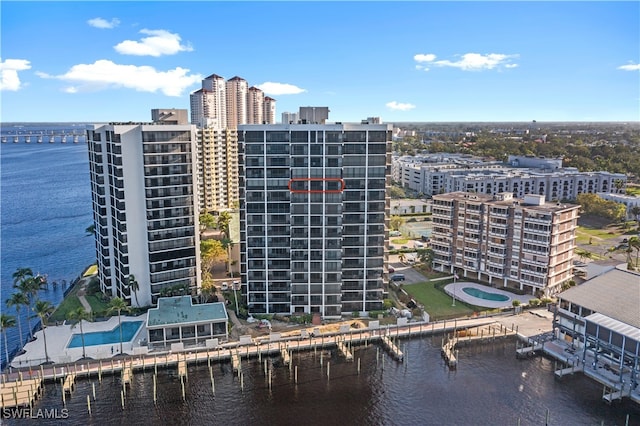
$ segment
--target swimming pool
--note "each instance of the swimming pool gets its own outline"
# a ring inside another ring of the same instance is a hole
[[[84,346],[90,346],[120,343],[120,331],[118,325],[111,330],[107,331],[84,333]],[[122,342],[128,342],[132,340],[142,325],[144,321],[128,321],[122,323]],[[82,347],[82,335],[74,333],[67,347],[70,348]]]
[[[507,296],[495,293],[491,293],[483,291],[479,289],[471,287],[465,287],[461,290],[467,294],[471,296],[485,300],[501,302],[505,302],[511,299]]]

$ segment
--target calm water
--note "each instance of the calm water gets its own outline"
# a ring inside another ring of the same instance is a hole
[[[47,274],[50,283],[58,282],[57,289],[50,285],[49,290],[41,293],[39,297],[56,304],[62,299],[64,288],[61,281],[69,283],[88,265],[95,262],[94,239],[85,235],[85,229],[92,224],[91,200],[87,149],[86,144],[10,143],[0,145],[1,230],[0,239],[1,260],[0,268],[2,311],[15,316],[15,309],[6,307],[5,300],[14,292],[12,274],[20,267],[30,267],[34,273]],[[8,330],[9,352],[16,350],[19,346],[18,327]],[[26,308],[21,308],[23,335],[28,336]],[[25,126],[21,131],[45,129],[49,126]],[[2,134],[13,131],[15,127],[2,125]],[[2,341],[1,358],[5,361],[4,341]],[[32,326],[37,322],[32,318]],[[68,125],[61,128],[72,128]]]
[[[357,362],[348,363],[332,353],[329,381],[327,377],[327,352],[321,368],[318,353],[294,354],[293,361],[298,367],[298,385],[294,383],[293,375],[274,358],[268,363],[274,367],[271,392],[261,364],[244,361],[244,391],[229,363],[213,364],[216,393],[213,397],[207,364],[189,367],[189,378],[185,386],[186,401],[182,400],[181,383],[174,370],[160,370],[157,379],[158,405],[153,404],[153,376],[151,372],[136,375],[127,395],[125,409],[121,409],[119,378],[105,377],[102,383],[82,379],[67,403],[70,418],[53,420],[38,419],[39,424],[101,425],[142,424],[311,425],[321,424],[398,425],[516,425],[519,418],[522,425],[544,425],[547,409],[550,413],[550,425],[624,425],[626,413],[631,415],[630,424],[640,425],[640,408],[629,402],[609,406],[601,402],[602,387],[580,375],[554,380],[553,362],[541,357],[524,360],[515,359],[515,343],[465,347],[459,353],[460,364],[456,371],[449,371],[444,365],[439,352],[440,337],[404,341],[407,362],[399,365],[380,349],[380,358],[376,361],[377,347],[357,348],[354,356],[361,359],[361,374],[357,374]],[[32,144],[7,143],[0,146],[2,196],[1,249],[2,308],[5,313],[4,301],[12,292],[11,274],[19,267],[30,267],[36,272],[47,273],[50,281],[72,280],[85,267],[94,261],[94,241],[83,232],[92,222],[87,152],[84,144]],[[60,386],[47,385],[44,397],[34,409],[63,409]],[[63,297],[61,285],[41,295],[56,304]],[[88,417],[86,400],[95,382],[97,400],[92,402],[93,417]],[[18,345],[17,328],[8,330],[11,349]],[[9,424],[35,423],[31,421],[5,421]]]
[[[346,362],[334,353],[325,352],[321,368],[319,353],[308,352],[292,356],[294,365],[298,365],[298,385],[294,381],[294,372],[279,363],[278,358],[271,358],[267,364],[273,369],[271,391],[262,365],[256,360],[243,362],[244,390],[229,363],[212,364],[215,387],[214,397],[207,364],[189,367],[183,402],[181,382],[175,369],[157,371],[157,406],[153,401],[153,371],[135,375],[122,410],[120,392],[122,387],[119,377],[104,377],[101,385],[96,379],[79,381],[75,393],[66,401],[70,416],[63,424],[78,425],[160,424],[291,425],[516,425],[519,418],[522,425],[544,425],[548,408],[550,415],[549,425],[623,425],[626,414],[630,414],[630,424],[639,424],[640,411],[630,402],[608,406],[601,402],[601,388],[581,375],[554,380],[553,362],[541,357],[524,360],[515,359],[513,342],[466,347],[461,349],[459,368],[451,372],[445,367],[438,349],[440,337],[404,341],[408,361],[400,365],[380,349],[380,358],[376,362],[377,346],[355,349],[355,358],[361,358],[361,373],[357,374],[357,362]],[[61,386],[47,385],[44,398],[34,408],[62,410]],[[86,400],[95,382],[96,400],[91,402],[93,417],[88,416]],[[61,421],[38,420],[43,424],[57,424]],[[327,361],[331,376],[327,379]]]

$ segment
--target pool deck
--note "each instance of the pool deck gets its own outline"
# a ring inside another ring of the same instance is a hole
[[[456,299],[472,305],[490,308],[497,308],[512,307],[512,300],[518,300],[523,305],[528,304],[530,299],[535,297],[528,295],[517,295],[513,293],[471,282],[460,281],[455,283],[449,284],[444,287],[445,292]],[[510,299],[506,301],[494,301],[478,298],[470,295],[464,292],[462,288],[470,288],[474,288],[489,293],[493,293],[505,296]]]
[[[46,328],[46,341],[49,360],[58,363],[66,363],[75,361],[82,358],[82,346],[73,349],[67,347],[73,334],[80,334],[79,324],[72,328],[71,325],[65,324],[56,326],[51,325]],[[45,362],[43,331],[41,330],[35,333],[36,340],[27,343],[24,348],[26,353],[15,357],[11,362],[11,366],[17,368],[39,364]],[[122,322],[144,322],[131,341],[123,343],[123,352],[131,354],[135,347],[140,346],[139,341],[146,338],[146,314],[137,317],[125,316],[120,317]],[[109,358],[120,353],[120,342],[112,344],[85,346],[85,353],[88,358],[100,359]],[[118,316],[113,316],[106,321],[94,322],[83,321],[83,333],[110,331],[118,326]]]

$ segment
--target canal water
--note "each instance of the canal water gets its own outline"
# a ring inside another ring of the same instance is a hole
[[[460,348],[458,369],[449,371],[439,353],[440,336],[400,341],[406,356],[405,362],[397,363],[378,345],[355,348],[355,362],[348,362],[329,349],[322,351],[293,353],[292,362],[298,369],[296,384],[295,370],[281,364],[278,357],[267,358],[267,371],[271,370],[271,386],[264,368],[264,360],[243,360],[243,376],[240,380],[229,362],[212,364],[214,394],[207,363],[189,367],[183,398],[182,383],[175,369],[158,369],[155,405],[152,369],[135,375],[122,405],[121,394],[122,386],[119,376],[103,376],[102,384],[95,378],[79,381],[72,396],[66,398],[67,416],[63,424],[78,425],[160,424],[175,425],[206,424],[245,425],[512,425],[624,425],[628,414],[630,425],[640,425],[640,408],[629,401],[608,405],[601,401],[601,387],[581,374],[554,379],[553,362],[543,357],[516,359],[514,340],[468,346]],[[34,410],[56,410],[59,415],[64,407],[60,385],[49,384]],[[39,419],[37,424],[59,424],[61,419]],[[92,417],[88,414],[87,395],[91,401]],[[8,424],[21,424],[12,419]],[[358,373],[358,358],[362,367]]]

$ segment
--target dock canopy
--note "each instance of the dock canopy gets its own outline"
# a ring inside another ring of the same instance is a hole
[[[219,302],[194,305],[191,296],[179,296],[175,297],[167,297],[158,299],[158,306],[147,311],[147,325],[148,341],[150,346],[167,346],[173,343],[196,344],[205,343],[206,339],[219,338],[228,339],[228,316],[224,304]]]

